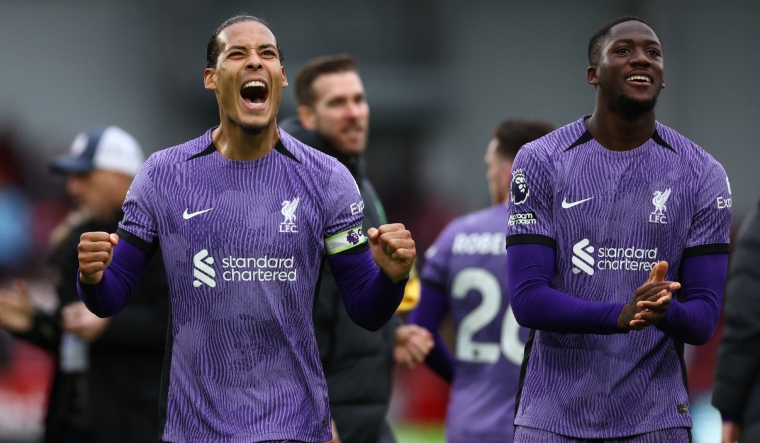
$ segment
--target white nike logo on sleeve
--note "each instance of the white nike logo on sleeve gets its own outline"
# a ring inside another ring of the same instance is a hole
[[[212,210],[214,208],[209,208],[209,209],[198,211],[199,212],[188,213],[188,209],[186,209],[182,215],[185,220],[189,219],[196,216],[207,212]]]
[[[566,197],[561,204],[562,209],[567,209],[575,206],[590,200],[594,198],[595,197],[592,197],[570,203],[566,202]]]

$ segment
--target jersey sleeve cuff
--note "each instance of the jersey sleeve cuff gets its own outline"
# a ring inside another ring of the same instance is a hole
[[[716,243],[712,244],[707,244],[690,247],[685,249],[682,258],[685,259],[691,257],[702,255],[713,254],[728,254],[730,249],[728,243]]]
[[[351,250],[351,253],[357,252],[361,252],[367,249],[367,238],[366,238],[360,225],[329,237],[325,239],[325,247],[327,255],[333,255],[339,253],[348,253],[347,251]],[[359,247],[356,251],[352,250]]]
[[[122,239],[128,242],[142,251],[152,256],[158,248],[158,241],[148,242],[130,232],[123,229],[119,227],[116,232],[120,239]]]
[[[536,234],[514,234],[506,237],[506,247],[516,244],[538,244],[548,246],[556,250],[556,240],[550,237],[544,235]]]

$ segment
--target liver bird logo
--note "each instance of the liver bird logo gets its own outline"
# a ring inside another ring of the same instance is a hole
[[[655,191],[652,201],[653,205],[654,203],[655,209],[654,214],[661,215],[667,210],[666,203],[671,193],[671,188],[669,188],[664,191]]]
[[[300,199],[299,197],[295,197],[294,199],[290,201],[286,200],[282,202],[282,207],[281,212],[285,219],[283,222],[285,224],[294,224],[296,219],[295,211],[298,206]]]

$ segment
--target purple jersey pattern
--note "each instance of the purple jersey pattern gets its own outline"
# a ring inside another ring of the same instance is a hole
[[[524,343],[528,336],[528,331],[518,325],[509,307],[506,277],[506,252],[505,244],[507,205],[496,205],[451,221],[426,254],[426,263],[421,273],[421,279],[445,293],[457,334],[457,353],[446,423],[446,440],[450,443],[464,443],[468,442],[493,443],[512,441],[515,398],[519,382],[520,364],[522,360]],[[471,338],[474,346],[463,343]]]
[[[670,266],[665,280],[678,281],[680,263],[684,255],[728,251],[731,197],[727,176],[721,165],[702,149],[673,130],[657,122],[654,137],[633,151],[613,152],[599,145],[587,132],[583,118],[521,148],[514,163],[508,243],[515,240],[548,244],[555,240],[556,259],[553,288],[587,301],[629,303],[634,290],[646,281],[653,264],[664,259]],[[681,355],[683,347],[654,326],[640,331],[610,335],[564,334],[537,331],[529,353],[515,424],[581,438],[606,438],[638,434],[660,429],[691,426]]]
[[[135,178],[124,205],[125,217],[119,228],[150,244],[160,242],[169,279],[172,313],[170,360],[163,440],[174,442],[239,442],[292,439],[307,442],[322,442],[330,439],[330,417],[326,386],[313,331],[312,316],[315,288],[328,237],[346,233],[343,249],[363,244],[367,240],[357,228],[362,224],[361,198],[353,177],[338,161],[299,142],[280,129],[281,144],[262,158],[252,161],[232,161],[215,151],[210,130],[197,139],[152,155]]]

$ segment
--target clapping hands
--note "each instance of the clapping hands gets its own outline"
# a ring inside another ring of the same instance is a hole
[[[654,266],[647,281],[634,292],[631,302],[625,305],[619,315],[617,322],[618,328],[629,330],[642,330],[648,326],[657,325],[666,315],[672,299],[672,292],[680,288],[681,284],[677,282],[665,281],[664,278],[668,269],[668,262],[662,261]]]

